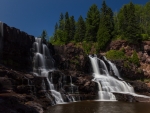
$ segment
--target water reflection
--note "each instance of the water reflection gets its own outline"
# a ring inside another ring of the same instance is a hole
[[[78,102],[66,104],[62,104],[54,106],[49,107],[49,109],[44,113],[150,113],[150,103],[134,103],[118,102],[106,102],[90,101],[84,101],[82,102]]]

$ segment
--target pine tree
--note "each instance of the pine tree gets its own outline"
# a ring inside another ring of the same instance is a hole
[[[134,5],[131,1],[129,5],[125,5],[123,8],[123,16],[122,23],[123,23],[121,28],[122,30],[122,32],[124,36],[128,41],[130,43],[137,43],[140,39],[141,41],[140,37],[141,39],[140,35],[140,31],[139,22],[138,24],[135,14],[135,10]]]
[[[140,66],[140,64],[138,56],[136,52],[137,51],[134,51],[132,56],[131,59],[132,63],[136,64],[134,65]]]
[[[40,36],[43,41],[47,41],[46,40],[48,37],[46,30],[43,30],[41,36]]]
[[[104,25],[103,27],[102,24],[98,31],[97,37],[99,38],[97,38],[98,42],[98,47],[100,50],[104,50],[110,40],[111,35],[110,34],[107,27]]]
[[[110,35],[112,35],[112,33],[114,30],[114,16],[112,11],[111,8],[108,7],[108,8],[107,12],[108,10],[107,15],[108,17],[107,18],[108,24],[107,22],[107,27],[109,31]],[[112,38],[112,37],[111,36],[111,38]]]
[[[145,34],[149,34],[150,37],[150,1],[146,3],[143,9],[144,11],[143,10],[144,14],[144,18],[143,25],[145,26],[143,26]]]
[[[114,26],[113,13],[111,9],[106,5],[105,1],[103,1],[101,10],[100,14],[100,18],[99,29],[97,34],[98,46],[101,50],[105,49],[105,48],[107,45],[111,40],[113,36],[112,34],[114,30]]]
[[[118,14],[116,11],[114,14],[114,28],[113,35],[115,39],[118,35],[120,31],[119,27],[119,23]]]
[[[64,17],[62,13],[60,15],[59,26],[59,30],[64,30]]]
[[[57,36],[58,24],[56,22],[55,27],[54,34],[54,38],[53,38],[55,42],[57,40]]]
[[[85,32],[86,41],[91,41],[96,42],[96,37],[99,26],[100,16],[99,9],[98,11],[97,5],[93,4],[90,8],[87,14],[86,23],[86,34]]]
[[[85,37],[85,33],[86,29],[85,23],[81,15],[80,15],[79,19],[78,19],[76,28],[75,37],[75,41],[78,42],[82,42],[83,41]]]
[[[70,19],[70,30],[69,35],[70,41],[73,40],[74,40],[75,30],[75,23],[74,16],[71,16]]]
[[[130,4],[124,5],[122,9],[120,10],[119,15],[119,28],[121,32],[120,31],[120,35],[122,35],[123,39],[125,39],[130,43],[136,43],[141,40],[141,38],[140,34],[141,30],[139,24],[137,16],[135,14],[135,8],[133,3],[131,1]]]
[[[70,40],[69,34],[70,30],[70,24],[69,15],[67,11],[65,14],[65,26],[64,30],[65,34],[64,36],[66,36],[65,38],[65,40],[66,38],[65,43],[68,43]]]

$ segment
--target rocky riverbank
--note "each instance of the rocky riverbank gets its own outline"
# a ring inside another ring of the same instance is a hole
[[[33,73],[29,73],[22,71],[17,71],[6,67],[1,65],[0,68],[0,107],[2,108],[0,112],[2,112],[2,111],[6,113],[14,112],[31,113],[41,113],[45,110],[46,110],[48,106],[55,105],[55,98],[51,95],[51,91],[47,90],[48,84],[45,77],[37,77],[32,74]],[[68,98],[66,98],[66,94],[67,95],[71,97],[74,97],[74,99],[79,101],[84,100],[91,100],[95,99],[97,87],[97,84],[91,81],[91,77],[86,76],[86,75],[78,77],[72,77],[72,84],[74,84],[74,88],[73,92],[70,92],[70,76],[65,75],[63,74],[62,76],[62,72],[56,70],[56,71],[53,72],[53,81],[55,88],[57,88],[59,85],[60,78],[66,78],[65,84],[62,85],[63,90],[61,90],[57,89],[58,90],[60,91],[65,102],[69,102]],[[45,89],[43,89],[43,85],[42,83],[43,79],[45,82]],[[78,91],[76,91],[76,87],[79,87]]]

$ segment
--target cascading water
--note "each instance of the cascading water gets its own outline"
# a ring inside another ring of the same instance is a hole
[[[127,93],[134,93],[133,87],[129,86],[125,81],[117,79],[110,75],[110,74],[105,63],[100,59],[99,59],[95,56],[89,56],[92,66],[94,72],[93,73],[94,78],[93,80],[98,83],[99,90],[98,95],[100,100],[116,100],[116,99],[112,92]],[[116,75],[116,76],[120,77],[119,74],[119,73],[116,67],[108,60],[107,60],[110,65],[110,66]]]
[[[112,70],[114,74],[118,79],[122,80],[122,78],[121,78],[118,70],[115,64],[108,60],[107,60],[105,56],[104,55],[104,59],[107,63],[108,61],[108,65],[109,64],[111,69],[110,70],[111,72]]]
[[[48,84],[48,88],[51,92],[52,95],[55,99],[56,104],[63,103],[63,101],[62,97],[60,93],[54,89],[54,87],[52,79],[52,75],[48,76],[50,75],[48,74],[54,70],[54,61],[50,54],[50,53],[47,46],[44,44],[42,42],[41,38],[36,38],[34,43],[33,46],[35,52],[34,55],[34,59],[33,57],[34,61],[33,70],[34,75],[38,76],[39,77],[46,77],[46,79],[44,82],[44,78],[42,81],[42,90],[45,90],[45,82]]]
[[[3,44],[3,24],[4,23],[0,22],[0,64],[1,62],[2,56]]]

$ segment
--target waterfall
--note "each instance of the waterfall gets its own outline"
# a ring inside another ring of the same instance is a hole
[[[46,90],[46,85],[48,86],[47,90],[51,91],[52,96],[56,99],[55,100],[56,104],[62,103],[64,102],[60,93],[54,89],[54,87],[52,79],[52,75],[51,73],[54,69],[54,61],[50,54],[50,53],[47,46],[44,44],[42,42],[41,38],[36,38],[34,43],[33,46],[34,50],[35,54],[34,52],[33,65],[33,71],[34,75],[38,76],[39,77],[44,77],[41,84],[42,90]],[[60,86],[62,87],[61,84],[60,82]],[[45,78],[47,79],[44,79]]]
[[[0,62],[1,64],[2,56],[3,44],[3,31],[4,33],[3,28],[3,24],[4,23],[0,22]]]
[[[94,57],[90,56],[89,57],[92,65],[93,71],[93,75],[94,79],[93,80],[98,83],[99,93],[98,91],[98,96],[100,100],[116,100],[116,99],[112,92],[127,93],[134,93],[133,87],[129,86],[125,81],[121,80],[115,78],[109,74],[108,69],[104,61],[103,61],[95,56]],[[120,77],[118,70],[115,65],[105,58],[105,59],[108,63],[115,74],[119,79]],[[100,70],[100,69],[104,71],[102,73]],[[101,65],[98,65],[99,64]]]
[[[110,72],[111,71],[113,71],[113,72],[118,79],[122,80],[122,78],[121,78],[118,70],[115,64],[110,61],[105,58],[107,57],[103,58],[108,62],[111,68]]]

